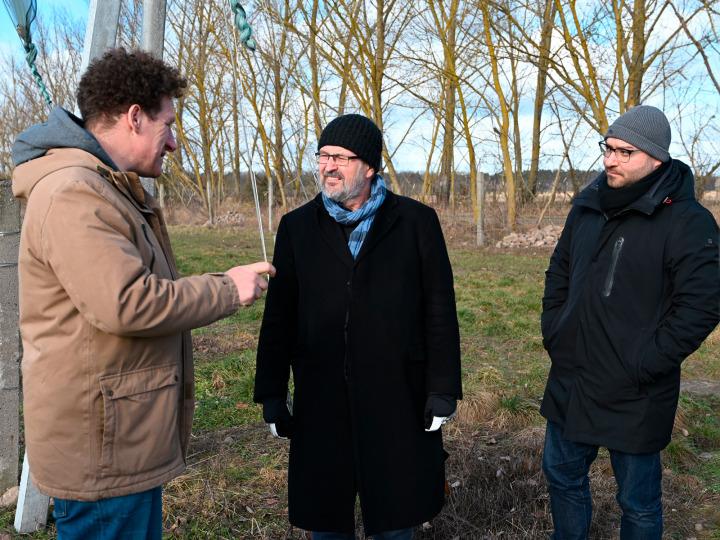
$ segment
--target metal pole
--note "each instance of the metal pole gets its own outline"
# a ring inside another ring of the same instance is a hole
[[[157,58],[162,60],[164,51],[164,44],[166,13],[166,0],[143,0],[142,47],[142,48]],[[155,197],[157,193],[157,188],[156,180],[152,178],[141,178],[141,182],[147,191]]]
[[[115,47],[120,12],[121,0],[90,0],[90,6],[88,20],[86,30],[80,74],[84,72],[91,60],[101,55],[105,50]]]
[[[142,45],[143,49],[159,59],[163,59],[166,13],[166,0],[144,0],[143,6]]]
[[[0,282],[1,286],[0,291],[0,434],[0,494],[17,485],[18,479],[19,433],[19,375],[20,345],[18,325],[18,279],[17,266],[20,231],[20,211],[19,202],[13,197],[10,180],[0,180]]]

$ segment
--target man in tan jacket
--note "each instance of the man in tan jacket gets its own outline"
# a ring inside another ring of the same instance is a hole
[[[172,128],[175,117],[173,98],[180,97],[187,83],[175,69],[145,53],[113,49],[91,64],[80,81],[77,96],[82,120],[57,107],[47,121],[23,132],[14,145],[13,193],[26,203],[20,250],[20,322],[24,351],[22,364],[26,445],[32,476],[39,489],[55,499],[54,511],[59,539],[160,539],[162,534],[161,485],[184,471],[194,405],[193,364],[189,331],[234,313],[242,305],[251,305],[268,286],[261,274],[275,274],[268,262],[236,267],[225,272],[179,278],[162,213],[154,200],[142,187],[139,176],[157,177],[162,171],[163,156],[177,148]]]

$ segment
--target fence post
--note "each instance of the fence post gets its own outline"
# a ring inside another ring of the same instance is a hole
[[[476,246],[484,246],[485,242],[484,219],[484,204],[485,196],[484,192],[485,186],[485,177],[483,172],[478,172],[476,180],[476,190],[478,215],[477,219]]]
[[[0,180],[0,282],[1,286],[0,291],[0,434],[0,494],[17,485],[18,479],[19,437],[19,370],[20,348],[18,324],[18,281],[17,266],[19,242],[20,218],[19,202],[13,197],[10,180]]]

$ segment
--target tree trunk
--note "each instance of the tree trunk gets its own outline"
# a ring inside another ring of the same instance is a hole
[[[633,9],[632,32],[632,46],[630,60],[628,67],[628,90],[626,102],[627,109],[640,103],[643,77],[644,73],[644,63],[646,39],[645,32],[646,8],[646,0],[635,0]]]
[[[454,16],[446,26],[444,50],[443,97],[443,115],[444,121],[440,173],[440,179],[443,183],[444,196],[445,200],[453,209],[455,205],[455,168],[454,164],[455,128],[456,88],[457,83],[455,75],[454,59],[453,55],[455,46],[455,32],[456,24]]]
[[[491,66],[494,90],[498,98],[500,108],[499,143],[501,149],[503,168],[503,174],[506,189],[507,227],[514,231],[516,227],[516,187],[509,145],[509,112],[505,95],[501,82],[499,72],[499,62],[496,54],[492,32],[492,23],[490,18],[488,4],[481,2],[483,21],[485,44],[488,50],[489,61]]]
[[[547,82],[549,58],[549,54],[554,26],[555,6],[553,0],[545,0],[543,14],[538,64],[538,69],[534,101],[530,169],[527,183],[529,191],[534,197],[537,193],[537,177],[539,168],[540,140],[542,121],[542,115],[544,106]]]

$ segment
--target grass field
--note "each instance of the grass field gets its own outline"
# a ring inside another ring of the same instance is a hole
[[[450,250],[455,275],[458,315],[461,329],[465,399],[461,403],[457,420],[444,428],[448,451],[448,503],[440,516],[417,532],[421,539],[544,538],[551,529],[545,483],[539,468],[544,428],[538,411],[549,363],[538,333],[544,270],[550,253],[503,252],[470,248],[466,242],[452,240]],[[270,437],[262,421],[260,408],[252,403],[255,347],[264,305],[261,301],[227,319],[194,332],[197,381],[196,418],[187,473],[167,485],[164,494],[167,538],[305,538],[304,532],[291,529],[287,521],[286,490],[287,443]],[[672,442],[663,455],[666,538],[720,538],[720,396],[683,393]],[[171,234],[182,274],[221,270],[261,258],[255,233],[230,228],[173,227]],[[592,487],[596,505],[592,538],[612,538],[618,536],[619,514],[614,501],[614,482],[607,454],[602,451],[592,470]],[[720,338],[718,329],[685,365],[684,378],[689,381],[720,381]],[[11,532],[12,509],[0,513],[0,537]],[[53,538],[52,528],[28,538]]]

